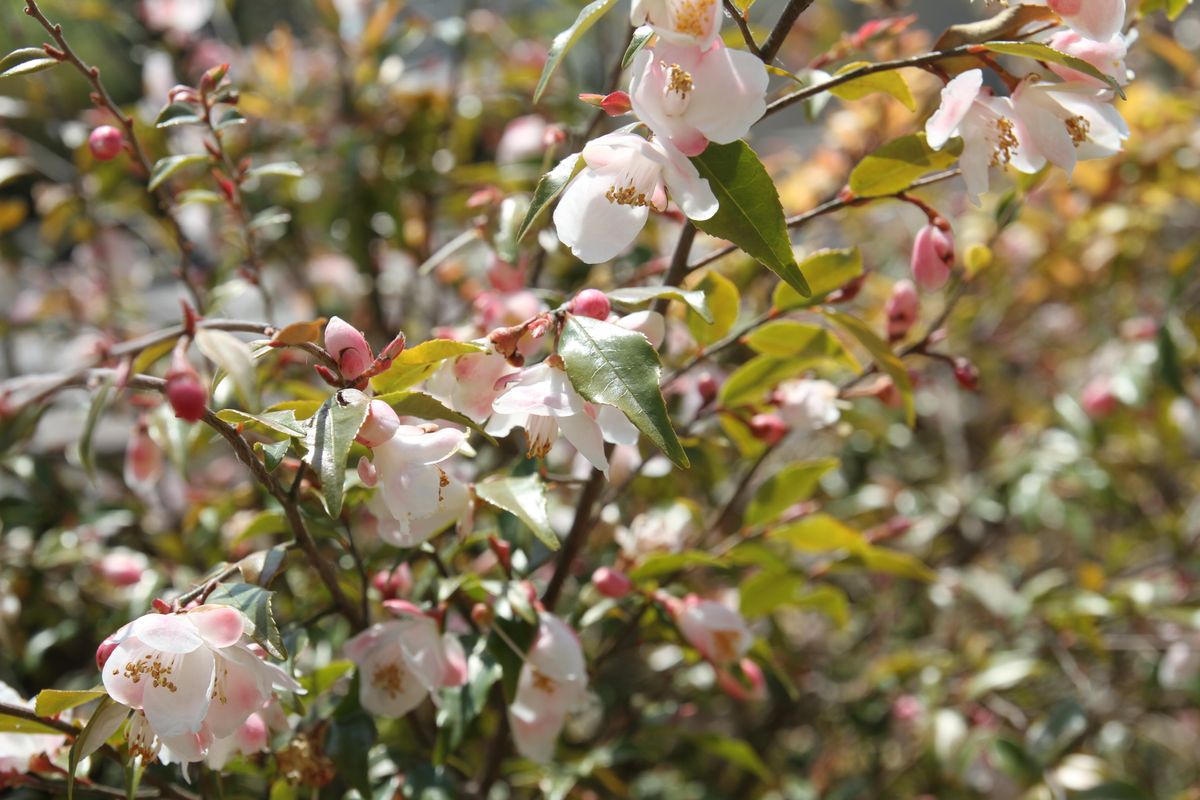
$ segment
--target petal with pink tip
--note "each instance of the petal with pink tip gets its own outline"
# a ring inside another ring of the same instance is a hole
[[[238,642],[241,638],[245,629],[245,618],[241,612],[231,607],[213,604],[201,606],[188,612],[186,617],[196,628],[201,637],[211,646],[217,648],[227,647]]]

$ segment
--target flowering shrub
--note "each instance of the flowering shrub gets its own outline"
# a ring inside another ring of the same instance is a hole
[[[286,5],[144,0],[136,6],[25,0],[0,68],[13,125],[0,132],[5,378],[0,384],[0,645],[0,784],[20,796],[241,797],[1193,798],[1199,666],[1193,592],[1197,524],[1196,238],[1197,168],[1197,19],[1182,0],[1060,0],[938,8],[927,18],[891,15],[895,2],[593,0],[564,31],[561,10],[530,1],[453,13],[441,3],[345,2]]]

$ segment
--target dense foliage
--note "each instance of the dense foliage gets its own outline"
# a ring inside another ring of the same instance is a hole
[[[442,797],[1199,799],[1200,544],[1200,281],[1200,16],[1183,0],[1049,0],[1009,4],[807,0],[376,1],[21,0],[0,12],[0,485],[0,791],[14,797]]]

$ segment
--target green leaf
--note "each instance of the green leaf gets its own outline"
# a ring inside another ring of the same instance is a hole
[[[326,509],[331,517],[337,518],[341,512],[344,494],[344,479],[347,459],[354,440],[368,412],[369,400],[362,392],[346,388],[326,400],[311,420],[306,437],[307,452],[304,459],[319,476]]]
[[[918,558],[908,553],[874,546],[863,548],[857,555],[870,571],[893,575],[906,579],[930,582],[936,580],[936,574]]]
[[[42,57],[24,61],[0,72],[0,78],[14,77],[31,74],[49,69],[61,63],[58,59],[47,57]],[[44,54],[44,51],[38,51]]]
[[[289,439],[285,439],[274,443],[255,442],[254,448],[262,453],[264,465],[269,472],[273,472],[283,460],[290,449],[291,443]]]
[[[1150,800],[1148,796],[1144,791],[1129,783],[1121,781],[1107,781],[1095,787],[1071,794],[1071,800]]]
[[[1030,657],[1010,655],[998,656],[989,666],[971,678],[966,684],[965,691],[968,699],[974,699],[993,691],[1011,688],[1023,682],[1035,674],[1040,669],[1037,659]]]
[[[924,132],[899,137],[880,147],[860,161],[851,173],[848,184],[854,195],[862,197],[872,197],[890,195],[906,190],[917,180],[928,173],[953,166],[962,151],[962,140],[957,138],[951,140],[938,152],[928,146]]]
[[[300,178],[304,176],[304,170],[299,164],[293,161],[271,163],[252,168],[246,172],[248,177],[264,177],[268,176]]]
[[[689,331],[697,342],[703,345],[708,345],[726,336],[737,321],[740,311],[740,294],[735,284],[717,270],[707,270],[699,280],[693,284],[695,291],[702,293],[711,312],[711,320],[693,311],[687,315],[687,323]]]
[[[258,414],[253,414],[235,409],[224,409],[216,413],[217,417],[232,424],[244,424],[248,423],[277,432],[289,437],[302,438],[307,434],[307,427],[295,419],[295,412],[291,410],[269,411]]]
[[[271,225],[284,224],[288,223],[292,218],[290,212],[278,206],[271,206],[259,212],[252,218],[248,224],[248,228],[252,230],[257,230]]]
[[[539,180],[523,220],[516,234],[516,242],[520,242],[547,207],[563,192],[568,184],[584,167],[585,163],[580,154],[576,153],[567,156]]]
[[[247,343],[228,332],[211,328],[198,328],[194,338],[195,343],[204,356],[221,368],[231,379],[238,395],[242,402],[251,405],[257,404],[258,388],[252,351]]]
[[[488,503],[519,518],[552,551],[558,550],[560,546],[558,538],[550,524],[546,508],[546,486],[537,475],[532,474],[521,477],[504,477],[494,476],[474,486],[476,495]]]
[[[29,734],[48,734],[61,735],[61,732],[54,728],[41,723],[25,719],[21,717],[9,716],[0,710],[0,734],[14,733]]]
[[[726,760],[735,765],[753,774],[768,784],[774,784],[775,778],[771,771],[751,746],[745,741],[716,734],[707,734],[696,738],[697,745],[705,751]]]
[[[698,566],[720,568],[726,566],[726,562],[720,558],[703,551],[685,551],[677,553],[652,553],[643,558],[636,568],[630,571],[629,576],[635,581],[641,581],[664,576],[689,567]]]
[[[0,72],[3,72],[13,65],[47,57],[46,51],[41,47],[25,47],[13,50],[0,59]]]
[[[404,350],[392,362],[388,369],[371,379],[371,385],[377,393],[385,394],[404,389],[418,382],[428,375],[438,363],[444,360],[474,353],[486,352],[486,348],[478,344],[445,339],[434,339]]]
[[[524,195],[508,196],[502,201],[497,212],[496,232],[493,238],[493,245],[499,258],[508,263],[517,263],[519,250],[518,251],[519,240],[517,236],[519,229],[528,213],[528,200]]]
[[[235,109],[228,109],[223,114],[220,120],[215,126],[217,130],[225,130],[229,128],[247,123],[246,119],[240,112]]]
[[[830,89],[831,94],[845,100],[856,100],[880,92],[890,95],[911,111],[916,111],[916,102],[903,76],[896,69],[868,74],[862,77],[853,79]],[[865,62],[854,62],[839,69],[835,75],[840,75],[869,65]]]
[[[1029,58],[1044,62],[1056,63],[1104,82],[1124,99],[1125,95],[1119,81],[1102,72],[1089,62],[1054,49],[1043,43],[1023,41],[1008,41],[1006,42],[987,42],[982,45],[986,50],[999,54]]]
[[[488,434],[473,420],[465,415],[451,409],[439,400],[425,393],[416,391],[400,391],[379,395],[373,398],[388,403],[400,416],[411,416],[429,420],[442,420],[468,428],[479,433],[490,441],[494,442],[493,438]]]
[[[570,315],[565,321],[558,350],[572,384],[582,397],[591,402],[615,406],[678,466],[689,468],[688,458],[672,426],[659,386],[660,363],[657,352],[643,335],[603,321]]]
[[[791,320],[775,320],[751,332],[746,338],[746,343],[750,348],[763,355],[799,362],[806,366],[823,361],[834,361],[855,369],[859,368],[858,362],[845,348],[841,342],[826,329],[820,326]]]
[[[35,703],[35,711],[39,716],[48,717],[53,717],[65,711],[106,696],[106,692],[102,689],[68,691],[64,690],[47,689],[42,691],[37,695]]]
[[[739,589],[739,609],[744,616],[752,618],[767,615],[782,606],[789,605],[795,601],[805,583],[804,579],[799,574],[778,574],[772,571],[762,571],[741,582]]]
[[[834,586],[821,586],[801,594],[793,599],[792,604],[796,608],[818,612],[823,614],[830,618],[839,628],[843,629],[849,624],[850,618],[849,602],[844,591]]]
[[[272,602],[273,592],[260,586],[248,583],[222,583],[210,594],[207,602],[230,606],[238,609],[247,616],[254,626],[252,638],[272,656],[281,660],[287,659],[288,655],[272,611]]]
[[[727,144],[710,143],[703,153],[691,159],[702,177],[707,180],[719,203],[718,212],[709,220],[692,220],[697,228],[713,236],[730,241],[775,273],[803,296],[811,296],[811,290],[794,257],[783,211],[774,182],[752,149],[743,140]]]
[[[843,550],[853,553],[862,552],[868,545],[862,534],[827,514],[814,514],[770,532],[770,539],[785,542],[798,551],[809,553],[820,553]]]
[[[567,53],[592,26],[609,10],[616,4],[617,0],[594,0],[582,9],[573,24],[554,38],[551,43],[544,68],[533,95],[533,103],[539,102],[552,76]]]
[[[674,287],[658,286],[618,288],[607,293],[611,301],[631,306],[640,306],[662,297],[683,302],[706,322],[711,325],[714,321],[703,291],[690,291]]]
[[[768,391],[782,381],[801,374],[809,368],[809,363],[792,358],[784,358],[762,355],[751,359],[734,371],[722,385],[718,396],[720,405],[729,408],[761,402]]]
[[[204,121],[194,105],[184,103],[170,103],[161,111],[155,121],[155,127],[164,128],[188,124],[198,124]]]
[[[636,29],[631,38],[630,43],[623,56],[620,69],[624,70],[629,68],[638,53],[647,46],[655,34],[653,28],[646,26],[641,26]]]
[[[176,202],[181,205],[192,203],[200,203],[212,205],[217,205],[223,203],[224,199],[220,195],[213,191],[205,189],[188,189],[179,193],[176,198]]]
[[[323,745],[323,751],[337,768],[338,775],[351,786],[364,798],[373,797],[370,775],[370,751],[376,742],[377,734],[373,719],[362,707],[359,701],[361,674],[356,672],[346,695],[333,713]]]
[[[181,170],[189,166],[209,162],[209,156],[205,154],[188,154],[164,157],[155,163],[151,171],[148,187],[149,191],[154,191],[162,185],[168,179]]]
[[[92,399],[78,446],[78,457],[89,479],[94,479],[95,469],[93,444],[95,430],[109,404],[112,387],[112,380],[107,380],[95,393]]]
[[[858,318],[829,309],[824,310],[826,317],[837,324],[857,339],[870,353],[878,367],[890,377],[902,398],[907,422],[911,426],[915,424],[915,408],[913,400],[913,390],[909,374],[903,363],[895,354],[890,346],[880,338]]]
[[[816,304],[824,296],[863,274],[862,256],[857,247],[844,249],[825,249],[816,251],[800,263],[800,269],[809,279],[813,295],[809,298],[805,298],[798,294],[791,286],[782,283],[776,286],[773,296],[773,306],[782,311],[806,307]]]
[[[745,525],[759,525],[772,522],[788,508],[809,498],[817,487],[822,476],[839,465],[839,461],[836,457],[791,464],[775,474],[758,489],[745,514]]]
[[[128,715],[129,709],[107,697],[104,697],[80,734],[75,738],[68,755],[67,788],[67,799],[73,798],[75,778],[79,762],[101,747],[109,737],[117,730]]]
[[[1027,751],[1041,764],[1047,767],[1052,766],[1057,760],[1074,742],[1088,730],[1088,717],[1080,705],[1075,699],[1063,699],[1054,704],[1047,715],[1030,726],[1026,736]]]

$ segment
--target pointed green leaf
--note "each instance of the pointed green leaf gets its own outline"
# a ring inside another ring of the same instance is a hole
[[[224,409],[216,413],[219,418],[232,424],[243,424],[250,423],[282,434],[289,437],[300,438],[304,437],[307,432],[306,426],[297,420],[293,410],[269,411],[258,414],[253,414],[235,409]]]
[[[369,400],[364,393],[351,389],[340,391],[325,401],[310,421],[306,439],[307,452],[304,458],[321,479],[323,497],[327,511],[331,517],[338,517],[342,509],[346,463],[352,444],[368,412]]]
[[[544,68],[533,95],[533,103],[539,102],[552,76],[567,53],[592,26],[609,10],[616,4],[617,0],[594,0],[582,9],[573,24],[553,38]]]
[[[78,457],[89,479],[94,479],[95,470],[93,444],[95,430],[109,404],[112,386],[111,381],[106,381],[95,393],[92,400],[78,446]]]
[[[170,103],[161,111],[155,121],[156,128],[164,128],[188,124],[198,124],[204,121],[195,106],[185,103]]]
[[[53,717],[65,711],[106,696],[105,690],[101,689],[68,691],[64,690],[47,689],[42,691],[36,696],[35,707],[37,715],[45,717]]]
[[[858,318],[830,309],[824,309],[826,317],[837,324],[857,339],[870,353],[879,369],[890,377],[902,398],[907,422],[911,426],[915,424],[915,410],[911,380],[907,370],[900,358],[896,356],[889,344],[885,342]]]
[[[539,180],[523,220],[516,234],[516,239],[519,243],[541,215],[555,199],[559,197],[569,183],[584,167],[585,163],[578,152],[567,156]]]
[[[824,249],[813,252],[799,264],[801,272],[809,279],[813,295],[808,298],[801,297],[789,284],[781,283],[776,286],[772,300],[773,306],[780,310],[791,310],[814,305],[824,296],[863,274],[863,266],[861,254],[857,247],[841,249]]]
[[[607,293],[610,300],[630,306],[641,306],[661,297],[683,302],[710,325],[714,322],[713,314],[709,308],[704,292],[696,290],[689,291],[674,287],[655,286],[633,287],[616,289]]]
[[[911,111],[916,111],[916,102],[903,76],[896,69],[864,75],[829,89],[831,94],[845,100],[856,100],[878,92],[886,93],[894,98]],[[864,62],[855,62],[840,68],[835,75],[840,75],[868,65]]]
[[[433,339],[404,350],[392,362],[388,369],[371,379],[372,388],[378,393],[389,393],[404,389],[421,380],[429,374],[437,364],[444,360],[474,353],[486,352],[486,348],[476,343],[442,339]]]
[[[257,585],[246,583],[222,583],[210,594],[207,602],[235,607],[247,616],[254,626],[252,638],[272,656],[281,660],[287,659],[288,655],[272,611],[272,602],[273,592]]]
[[[252,230],[257,230],[272,225],[279,225],[288,223],[292,218],[290,212],[278,206],[271,206],[257,213],[248,223],[248,227]]]
[[[908,189],[916,180],[933,171],[948,168],[956,162],[962,151],[962,140],[957,138],[951,140],[939,151],[934,151],[927,143],[924,131],[898,138],[880,147],[860,161],[851,173],[848,185],[854,194],[861,197],[872,197],[894,194]]]
[[[211,328],[199,328],[196,332],[194,340],[202,354],[227,373],[243,403],[256,406],[258,395],[256,373],[252,353],[248,344],[231,333]]]
[[[46,51],[41,47],[25,47],[13,50],[0,59],[0,73],[14,65],[47,57]]]
[[[101,747],[109,737],[117,730],[128,715],[129,709],[106,696],[72,744],[68,756],[67,787],[67,799],[71,800],[74,795],[75,778],[79,762]]]
[[[208,162],[209,156],[205,154],[189,154],[183,155],[168,156],[157,161],[152,168],[148,186],[149,191],[154,191],[177,172],[189,166]]]
[[[558,350],[572,384],[582,397],[592,402],[608,404],[617,407],[678,466],[688,468],[689,462],[672,426],[659,386],[660,363],[655,349],[642,334],[603,321],[570,315],[564,324]]]
[[[49,69],[61,63],[58,59],[46,57],[24,61],[9,68],[0,73],[0,78],[14,77],[31,74]]]
[[[745,524],[750,525],[766,524],[773,521],[788,508],[809,498],[816,488],[821,477],[838,466],[839,462],[836,458],[823,459],[792,464],[777,472],[758,489],[745,514]]]
[[[697,228],[713,236],[732,242],[776,274],[803,296],[809,296],[811,291],[795,260],[782,207],[773,181],[753,150],[743,140],[727,144],[710,143],[702,154],[691,159],[702,177],[707,180],[719,203],[719,211],[709,220],[692,220]]]
[[[296,178],[303,177],[304,171],[300,165],[293,161],[281,162],[271,163],[252,168],[246,172],[248,177],[262,177],[266,176],[287,177],[292,177]]]
[[[711,319],[706,319],[694,311],[686,316],[689,331],[698,344],[707,346],[727,335],[737,321],[740,311],[740,293],[736,285],[728,278],[716,270],[708,269],[694,285],[693,290],[702,294],[707,305],[711,310]],[[779,286],[787,286],[781,282]]]
[[[1056,63],[1104,82],[1124,99],[1125,95],[1119,82],[1112,77],[1102,72],[1089,62],[1054,49],[1044,43],[1023,41],[1009,41],[1005,42],[988,42],[981,45],[992,53],[1029,58],[1044,62]]]
[[[655,34],[653,28],[646,26],[641,26],[635,30],[628,46],[623,56],[621,64],[622,70],[628,69],[639,52],[647,46]]]
[[[546,486],[536,474],[521,477],[493,477],[474,486],[476,495],[488,503],[517,517],[551,550],[558,550],[560,546],[559,540],[550,523],[546,508]]]

